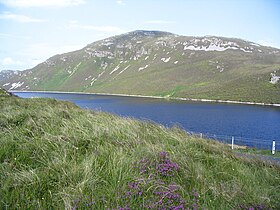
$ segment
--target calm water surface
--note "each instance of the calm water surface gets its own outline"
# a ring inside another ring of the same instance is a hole
[[[134,97],[114,96],[107,96],[83,94],[59,93],[39,93],[23,92],[25,93],[16,92],[15,94],[21,97],[26,98],[36,97],[51,98],[73,102],[79,106],[84,108],[108,112],[114,113],[119,115],[132,117],[140,119],[151,120],[166,126],[178,125],[188,131],[206,134],[214,134],[218,136],[234,136],[249,140],[253,139],[269,140],[275,140],[280,142],[280,108],[276,107],[247,105],[235,105],[229,104],[207,103],[179,101],[169,101],[162,99],[138,98]]]

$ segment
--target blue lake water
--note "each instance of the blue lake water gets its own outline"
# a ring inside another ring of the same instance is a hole
[[[231,136],[234,136],[236,144],[240,144],[264,148],[268,149],[271,148],[272,140],[276,140],[276,148],[280,142],[280,107],[248,105],[242,105],[215,103],[207,103],[169,100],[118,96],[111,96],[88,94],[54,93],[15,92],[15,94],[21,97],[26,98],[36,97],[51,98],[73,102],[83,108],[114,113],[123,116],[133,117],[139,119],[150,120],[169,127],[175,125],[177,125],[189,132],[202,133],[208,137],[215,138],[227,142],[231,142]]]

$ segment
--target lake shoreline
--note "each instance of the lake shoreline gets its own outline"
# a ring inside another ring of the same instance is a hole
[[[250,105],[269,106],[280,107],[280,104],[272,104],[253,102],[244,102],[229,100],[222,100],[202,99],[187,98],[177,97],[172,97],[152,96],[141,95],[129,94],[123,94],[103,93],[96,93],[80,92],[76,92],[56,91],[33,91],[15,90],[8,90],[8,92],[12,92],[10,93],[17,92],[44,93],[64,93],[69,94],[67,93],[74,94],[80,94],[97,95],[114,96],[133,97],[144,98],[163,99],[173,100],[188,101],[199,102],[218,103],[237,104]]]

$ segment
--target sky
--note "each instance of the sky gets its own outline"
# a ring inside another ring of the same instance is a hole
[[[44,61],[53,55],[80,49],[93,42],[101,39],[135,30],[158,30],[171,32],[179,35],[194,36],[201,36],[210,35],[239,38],[252,41],[260,44],[280,48],[280,0],[165,0],[0,0],[0,70],[23,70],[31,68]]]

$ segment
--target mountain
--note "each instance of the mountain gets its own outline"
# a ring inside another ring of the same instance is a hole
[[[12,70],[4,70],[0,71],[0,82],[3,81],[9,80],[10,78],[16,75],[20,74],[20,71]]]
[[[211,36],[197,37],[181,36],[166,32],[156,31],[134,31],[128,33],[108,38],[88,45],[84,48],[76,51],[54,56],[30,70],[26,70],[4,80],[0,80],[0,86],[12,90],[31,90],[74,91],[98,93],[108,93],[131,94],[171,97],[216,99],[274,103],[280,103],[280,49],[268,47],[240,39]]]

